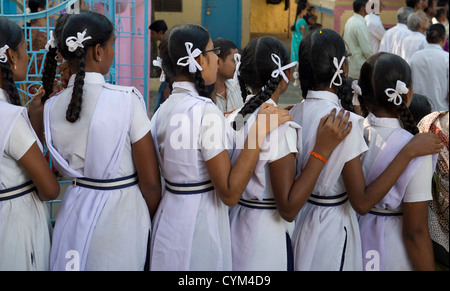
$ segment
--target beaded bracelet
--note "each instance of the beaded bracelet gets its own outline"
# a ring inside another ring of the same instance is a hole
[[[320,155],[314,152],[310,152],[311,155],[316,158],[325,163],[327,163],[327,160]]]

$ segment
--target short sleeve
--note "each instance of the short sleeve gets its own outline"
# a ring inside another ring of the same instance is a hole
[[[409,203],[427,201],[432,200],[432,181],[433,173],[432,160],[432,156],[430,155],[425,157],[423,164],[419,166],[416,172],[412,178],[406,189],[404,198],[403,202]]]
[[[130,132],[130,139],[132,144],[138,141],[144,137],[151,129],[151,125],[150,120],[144,107],[142,102],[136,93],[132,92],[132,114]]]
[[[298,154],[297,145],[297,133],[296,129],[286,124],[287,127],[282,137],[276,135],[277,131],[271,132],[270,137],[270,154],[268,159],[269,163],[276,161],[292,153]]]
[[[223,114],[218,107],[214,104],[206,103],[204,113],[200,130],[200,134],[199,147],[201,151],[203,157],[205,161],[207,161],[213,158],[225,150],[228,150],[227,131],[226,126],[227,126],[225,118]]]
[[[24,117],[20,115],[17,120],[13,128],[8,141],[5,147],[5,153],[12,158],[17,161],[21,159],[30,148],[36,141],[35,135],[27,122]]]

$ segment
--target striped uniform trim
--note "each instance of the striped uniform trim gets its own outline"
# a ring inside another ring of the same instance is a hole
[[[399,211],[395,211],[386,209],[379,209],[373,208],[368,212],[371,214],[379,216],[402,216],[403,214],[403,213]]]
[[[337,206],[344,204],[348,199],[347,193],[343,193],[343,194],[332,196],[320,196],[312,194],[310,196],[308,199],[308,202],[314,205],[326,207],[330,207]]]
[[[174,194],[183,195],[188,195],[205,193],[214,190],[214,186],[210,180],[208,181],[197,183],[189,183],[185,184],[175,183],[165,180],[165,189],[170,192]]]
[[[2,190],[0,190],[0,201],[3,201],[12,199],[17,198],[32,192],[36,191],[36,188],[32,180],[27,182],[18,186]]]
[[[259,209],[266,209],[273,210],[277,209],[277,207],[274,199],[253,200],[249,200],[241,198],[240,199],[238,203],[240,205],[248,208]]]
[[[114,179],[110,179],[102,180],[87,178],[72,178],[72,185],[76,187],[77,186],[90,189],[107,191],[108,190],[114,190],[126,188],[137,184],[138,180],[137,173],[129,176]]]

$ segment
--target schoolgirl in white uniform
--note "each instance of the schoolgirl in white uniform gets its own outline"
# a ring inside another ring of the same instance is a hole
[[[49,263],[51,240],[51,227],[48,209],[44,202],[55,199],[59,194],[59,186],[55,177],[50,170],[49,166],[42,153],[42,146],[34,131],[29,119],[27,109],[21,106],[20,97],[14,83],[16,81],[22,81],[26,79],[29,58],[27,52],[27,44],[21,28],[15,23],[4,17],[0,17],[0,271],[44,271],[49,270]]]
[[[366,214],[391,188],[413,157],[432,152],[429,148],[421,146],[435,143],[435,137],[421,136],[406,145],[394,159],[388,168],[366,187],[360,156],[368,149],[363,136],[363,118],[352,113],[350,117],[353,127],[349,135],[334,149],[320,175],[308,202],[301,210],[296,219],[296,226],[293,238],[295,270],[363,270],[360,233],[356,212],[362,215]],[[313,31],[301,42],[299,62],[300,81],[305,100],[291,109],[291,114],[302,127],[303,149],[303,161],[308,157],[316,137],[317,126],[320,117],[334,108],[338,109],[351,103],[351,96],[343,93],[349,91],[344,76],[348,69],[346,57],[345,45],[340,35],[329,29]]]
[[[292,121],[282,125],[268,135],[264,143],[254,172],[238,204],[232,208],[230,214],[233,263],[233,270],[239,271],[262,270],[271,270],[280,271],[293,270],[292,248],[290,239],[294,225],[293,220],[311,192],[323,164],[320,160],[312,158],[305,170],[295,182],[295,156],[301,153],[301,127]],[[277,106],[279,96],[286,90],[292,76],[292,72],[297,63],[289,63],[289,52],[280,41],[272,37],[262,37],[251,41],[244,50],[239,72],[240,83],[256,95],[248,95],[246,104],[231,114],[228,119],[236,131],[236,148],[232,157],[232,163],[240,156],[242,145],[248,134],[248,127],[252,125],[256,119],[257,110],[264,101]],[[351,126],[344,132],[346,121],[342,121],[343,110],[339,119],[334,120],[334,115],[320,124],[317,146],[314,151],[327,158],[332,149],[350,132]],[[324,126],[328,121],[333,126]]]
[[[151,224],[151,216],[155,213],[160,197],[160,176],[150,131],[150,124],[142,97],[134,87],[123,87],[106,84],[103,75],[107,74],[114,59],[114,51],[113,47],[115,40],[113,25],[104,15],[92,12],[84,12],[69,16],[62,32],[59,50],[76,74],[71,77],[67,89],[46,101],[44,112],[45,137],[56,168],[66,176],[74,178],[65,194],[56,220],[51,255],[51,270],[126,270],[133,271],[144,270],[148,261]]]
[[[402,271],[409,270],[435,270],[432,245],[428,229],[428,217],[427,213],[428,201],[432,199],[432,178],[436,160],[432,161],[432,155],[413,159],[389,192],[369,213],[359,218],[364,264],[364,270],[371,270]],[[362,163],[367,183],[371,182],[386,168],[389,162],[414,135],[420,133],[408,108],[411,101],[413,93],[412,87],[411,70],[407,62],[397,55],[386,53],[378,53],[367,60],[361,68],[361,78],[358,83],[362,94],[359,98],[362,111],[366,117],[364,125],[364,135],[369,147],[368,151],[363,155]],[[438,142],[436,148],[441,149]]]
[[[232,269],[228,205],[235,205],[249,180],[257,161],[261,144],[257,142],[252,150],[246,142],[242,157],[231,167],[229,151],[233,151],[233,141],[231,135],[231,129],[220,109],[210,99],[202,96],[211,96],[206,87],[215,83],[217,74],[217,54],[221,48],[214,48],[208,32],[200,26],[191,24],[177,26],[167,32],[161,46],[162,66],[165,74],[174,81],[172,94],[161,106],[152,119],[152,131],[165,184],[165,190],[154,221],[151,258],[151,270],[184,270],[220,271]],[[265,104],[259,113],[277,114],[277,121],[273,127],[290,119],[286,110],[280,110]],[[266,130],[257,131],[257,137],[261,140],[272,128],[267,125]],[[256,123],[262,127],[266,121]],[[256,126],[251,130],[256,133]]]

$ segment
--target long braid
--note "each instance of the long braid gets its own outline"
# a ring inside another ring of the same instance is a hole
[[[244,104],[245,102],[247,97],[250,93],[247,88],[247,84],[246,86],[244,79],[240,76],[238,76],[239,86],[240,84],[241,96],[242,97]]]
[[[46,55],[45,64],[44,66],[42,75],[43,75],[42,79],[43,87],[45,94],[42,98],[42,103],[46,103],[45,102],[50,96],[53,93],[54,81],[56,74],[57,63],[57,59],[56,58],[58,53],[57,48],[50,48]]]
[[[205,82],[202,76],[201,71],[197,70],[195,74],[194,75],[194,81],[195,87],[197,90],[200,96],[210,98],[211,93],[210,91],[205,84]]]
[[[85,71],[85,49],[80,47],[75,51],[77,63],[77,73],[75,79],[72,95],[72,98],[69,104],[68,108],[66,112],[66,120],[72,123],[76,122],[79,118],[81,110],[83,90],[84,85]]]
[[[412,114],[404,101],[403,100],[402,104],[396,107],[399,114],[400,115],[400,119],[403,125],[404,129],[411,133],[411,134],[415,135],[419,133],[419,129],[417,127],[416,123]]]
[[[21,99],[17,89],[14,83],[14,76],[9,64],[1,63],[0,62],[0,66],[2,74],[3,87],[7,94],[9,98],[11,104],[21,106]]]

